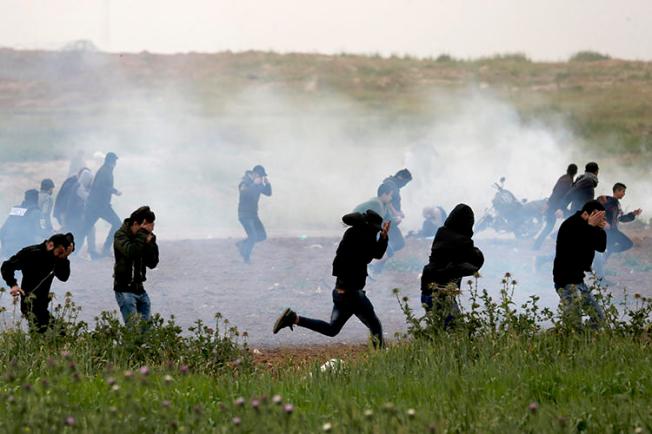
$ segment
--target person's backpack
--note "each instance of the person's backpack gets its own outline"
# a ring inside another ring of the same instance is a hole
[[[64,181],[57,195],[54,206],[53,211],[53,216],[56,218],[60,225],[64,224],[63,220],[64,214],[68,206],[68,204],[71,198],[75,193],[78,187],[78,180],[75,174]]]

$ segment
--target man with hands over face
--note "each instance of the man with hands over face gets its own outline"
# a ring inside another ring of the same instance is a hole
[[[51,324],[51,316],[48,310],[50,299],[50,288],[55,277],[61,281],[66,282],[70,275],[70,264],[68,257],[74,250],[74,238],[72,234],[55,234],[41,244],[25,247],[1,265],[1,271],[2,277],[10,288],[10,293],[14,298],[20,297],[21,314],[28,319],[31,330],[41,333],[45,332]],[[19,270],[23,273],[22,281],[19,286],[14,273]]]
[[[596,252],[605,252],[607,245],[607,235],[605,231],[607,225],[604,206],[596,200],[590,200],[581,209],[563,222],[558,233],[553,271],[554,283],[561,300],[562,309],[565,314],[574,313],[577,320],[581,319],[581,313],[583,309],[590,317],[595,326],[604,319],[604,311],[597,301],[584,281],[585,272],[590,272],[594,257]]]

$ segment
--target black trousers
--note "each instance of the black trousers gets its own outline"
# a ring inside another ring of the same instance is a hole
[[[333,306],[330,322],[308,318],[301,316],[297,325],[330,337],[334,337],[338,334],[349,319],[354,315],[364,324],[369,328],[373,341],[374,347],[383,347],[384,344],[382,332],[382,326],[375,312],[372,304],[362,289],[356,290],[346,290],[343,294],[334,289],[332,294]]]
[[[545,214],[545,225],[543,229],[538,236],[534,243],[533,248],[535,250],[539,250],[547,237],[553,230],[555,226],[557,218],[555,212],[557,210],[552,211],[548,210]]]
[[[119,216],[115,212],[110,204],[105,205],[107,206],[93,208],[89,207],[86,210],[84,225],[83,236],[86,237],[99,219],[105,220],[112,226],[103,245],[102,253],[106,255],[110,254],[115,232],[121,227],[121,221]],[[88,247],[89,252],[95,252],[97,247],[89,242]],[[83,244],[83,238],[80,242],[80,245]]]
[[[31,330],[40,333],[44,333],[49,327],[51,320],[51,316],[48,310],[48,303],[31,297],[35,296],[28,296],[26,297],[21,297],[21,312],[28,322]]]

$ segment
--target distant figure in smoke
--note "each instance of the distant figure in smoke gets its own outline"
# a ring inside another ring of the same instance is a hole
[[[593,296],[590,289],[584,282],[585,272],[590,272],[594,258],[595,252],[605,252],[607,245],[605,210],[604,206],[595,199],[584,204],[581,210],[577,212],[562,223],[558,235],[556,245],[556,255],[554,260],[553,275],[556,290],[560,297],[562,310],[566,318],[570,319],[575,323],[581,321],[582,313],[582,307],[589,315],[595,327],[604,319],[604,311]]]
[[[575,176],[578,170],[577,165],[574,164],[570,164],[567,169],[566,174],[562,175],[557,181],[547,202],[544,210],[546,225],[538,236],[533,246],[533,250],[539,250],[547,237],[554,230],[558,215],[558,211],[562,212],[562,202],[565,196],[566,196],[573,186]]]
[[[50,179],[45,179],[41,182],[38,200],[38,205],[41,212],[41,216],[40,221],[41,227],[46,234],[49,235],[53,233],[53,228],[51,219],[54,203],[53,194],[55,186],[54,182]]]
[[[447,212],[440,206],[435,207],[427,207],[423,209],[422,214],[424,219],[421,230],[414,232],[410,232],[407,237],[410,238],[431,238],[435,236],[439,228],[443,226],[447,217]]]
[[[622,183],[618,182],[612,187],[613,196],[604,195],[598,197],[598,201],[605,207],[605,215],[607,223],[606,229],[607,239],[607,248],[604,257],[597,255],[594,264],[594,268],[598,277],[604,278],[604,264],[611,254],[623,252],[632,248],[634,244],[629,237],[619,230],[619,223],[625,223],[634,221],[642,212],[640,208],[626,214],[621,209],[620,201],[625,195],[627,187]]]
[[[598,164],[594,162],[586,163],[585,169],[585,173],[577,178],[572,187],[565,195],[560,204],[560,208],[565,209],[570,202],[570,212],[575,213],[583,208],[584,204],[595,199],[595,189],[598,184],[598,175],[599,169]]]
[[[98,171],[94,179],[88,198],[86,205],[84,221],[84,233],[86,236],[100,218],[110,223],[111,227],[104,244],[101,256],[108,256],[110,253],[113,237],[116,231],[120,228],[121,222],[119,217],[113,209],[111,203],[113,195],[119,196],[123,193],[114,188],[114,178],[113,171],[116,166],[118,158],[115,153],[110,152],[106,155],[104,163]],[[96,246],[88,244],[89,255],[94,259],[100,256],[96,253]]]
[[[378,187],[376,196],[356,206],[352,212],[363,213],[370,209],[388,221],[388,206],[391,202],[393,197],[393,193],[395,189],[394,186],[388,183],[383,183]]]
[[[159,261],[159,251],[156,241],[156,237],[153,232],[155,224],[155,215],[148,206],[143,206],[134,211],[114,235],[114,254],[115,258],[114,275],[114,293],[123,319],[126,324],[134,319],[134,315],[138,315],[141,320],[146,321],[150,319],[151,303],[143,284],[146,280],[146,270],[155,268]]]
[[[405,247],[405,240],[399,226],[406,215],[402,212],[400,189],[406,186],[412,179],[412,175],[408,169],[401,169],[395,175],[385,178],[383,183],[392,187],[392,200],[387,204],[387,208],[385,218],[392,222],[389,237],[389,242],[386,257],[378,261],[371,265],[372,271],[378,274],[382,273],[387,259],[391,258],[394,254]]]
[[[265,229],[258,215],[260,194],[268,196],[272,196],[272,186],[268,179],[265,168],[261,165],[257,165],[250,171],[246,172],[239,186],[239,194],[238,217],[241,224],[245,230],[247,238],[236,243],[240,254],[246,263],[250,263],[250,257],[255,243],[264,241],[267,237]]]
[[[81,249],[84,238],[84,216],[93,181],[93,175],[91,170],[87,168],[82,168],[78,173],[65,180],[60,189],[54,205],[54,216],[65,231],[71,232],[81,243],[77,245],[77,249]],[[89,252],[94,252],[95,244],[95,229],[93,225],[86,234],[89,247]]]
[[[330,322],[313,319],[300,316],[289,308],[284,311],[274,324],[273,331],[275,335],[280,330],[286,327],[301,326],[333,338],[339,333],[346,322],[355,314],[370,330],[374,347],[382,347],[384,343],[381,324],[370,301],[367,297],[364,290],[367,274],[367,267],[373,258],[379,259],[384,255],[388,244],[388,234],[391,223],[387,222],[383,223],[383,218],[372,210],[368,210],[364,213],[355,212],[342,217],[343,222],[350,227],[346,231],[337,249],[332,273],[336,278],[335,288],[332,293],[333,307]]]
[[[458,204],[452,211],[441,228],[439,228],[433,242],[429,262],[423,269],[421,280],[421,302],[427,312],[434,311],[443,319],[445,328],[451,326],[460,312],[456,299],[463,277],[474,275],[484,265],[484,257],[482,253],[474,244],[473,239],[474,213],[468,205]]]
[[[9,215],[0,230],[1,256],[7,258],[13,255],[21,249],[27,246],[41,242],[46,236],[44,231],[41,226],[41,211],[38,205],[39,193],[36,189],[32,189],[25,192],[24,201],[11,209]]]
[[[68,257],[74,250],[74,237],[70,234],[55,234],[41,244],[25,247],[1,265],[1,271],[2,277],[10,288],[10,292],[13,297],[20,297],[20,307],[22,315],[30,322],[30,330],[41,333],[45,332],[51,323],[51,316],[48,310],[48,306],[50,302],[50,288],[55,277],[61,281],[66,282],[70,275],[70,265]],[[15,277],[15,271],[22,271],[22,281],[20,287]]]

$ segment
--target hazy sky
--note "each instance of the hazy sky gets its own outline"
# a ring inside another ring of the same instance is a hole
[[[425,57],[445,53],[461,57],[473,57],[508,52],[523,52],[535,59],[563,59],[580,50],[591,49],[628,59],[652,59],[652,0],[319,0],[0,0],[0,46],[57,49],[70,40],[90,39],[103,50],[116,51],[185,52],[190,51],[210,52],[228,50],[238,51],[246,49],[332,53],[341,52],[399,54],[408,53]]]

